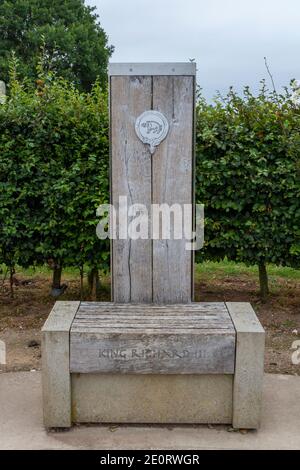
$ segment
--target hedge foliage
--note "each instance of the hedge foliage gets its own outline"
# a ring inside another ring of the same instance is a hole
[[[220,260],[226,257],[231,260],[244,262],[250,265],[258,265],[262,276],[266,263],[299,267],[300,261],[300,110],[296,108],[287,89],[283,95],[268,91],[263,81],[259,96],[253,96],[247,87],[244,91],[244,96],[240,97],[231,89],[226,97],[218,96],[213,106],[200,97],[197,108],[197,150],[196,199],[205,205],[205,247],[198,257],[213,260]]]
[[[10,96],[0,108],[0,263],[4,263],[11,268],[17,265],[24,267],[48,262],[52,266],[75,266],[82,267],[84,263],[93,268],[107,268],[109,261],[108,246],[95,236],[97,221],[96,210],[100,203],[108,203],[108,128],[107,97],[97,82],[90,93],[81,93],[68,83],[50,75],[45,77],[41,74],[34,87],[18,82],[13,73],[10,84]]]
[[[41,70],[35,87],[18,81],[12,68],[9,96],[5,104],[0,105],[0,262],[12,268],[16,265],[25,266],[47,263],[57,266],[74,266],[107,269],[109,265],[109,245],[98,239],[95,234],[97,222],[96,207],[109,201],[108,150],[109,143],[107,95],[96,82],[91,93],[81,93],[65,81],[49,75],[45,78]],[[231,90],[226,97],[217,97],[213,105],[209,104],[200,95],[197,106],[196,160],[196,202],[205,204],[205,247],[197,255],[199,259],[220,260],[224,258],[260,266],[261,276],[267,263],[300,267],[300,113],[291,100],[287,91],[282,95],[267,92],[263,82],[260,94],[254,97],[247,87],[242,98]]]

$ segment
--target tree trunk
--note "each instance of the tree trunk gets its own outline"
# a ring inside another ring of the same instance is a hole
[[[51,295],[54,297],[58,297],[64,293],[67,288],[67,284],[61,284],[62,269],[62,265],[60,264],[55,264],[53,267],[52,287],[51,291]]]
[[[9,276],[10,282],[10,296],[13,300],[14,296],[14,290],[13,286],[14,282],[14,278],[13,277],[15,273],[15,270],[13,266],[10,266],[9,270],[10,274],[10,278]]]
[[[89,273],[88,276],[89,293],[90,293],[91,300],[96,301],[98,297],[100,290],[100,282],[99,273],[97,268],[92,268]]]
[[[260,290],[260,294],[263,300],[266,300],[269,294],[268,276],[266,267],[265,263],[261,263],[260,265],[259,263],[259,274]]]
[[[81,266],[80,269],[80,299],[82,302],[83,298],[83,283],[84,273],[83,266]]]
[[[3,279],[1,281],[1,291],[4,287],[4,284],[7,277],[7,276],[9,269],[7,266],[4,274],[3,277]]]
[[[60,265],[55,265],[53,268],[52,287],[52,289],[59,289],[61,288],[61,284],[62,266]]]

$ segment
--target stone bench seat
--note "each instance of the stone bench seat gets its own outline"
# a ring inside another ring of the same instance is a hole
[[[70,336],[70,372],[91,373],[171,374],[177,373],[182,374],[233,374],[235,358],[235,330],[225,303],[196,303],[168,305],[138,304],[140,305],[128,304],[81,302],[72,324]]]

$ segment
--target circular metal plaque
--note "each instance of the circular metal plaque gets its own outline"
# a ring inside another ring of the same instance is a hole
[[[156,148],[166,137],[168,133],[169,129],[169,124],[165,116],[161,113],[157,111],[150,110],[142,113],[137,119],[135,125],[135,130],[137,135],[142,142],[149,145],[151,154],[153,154]]]

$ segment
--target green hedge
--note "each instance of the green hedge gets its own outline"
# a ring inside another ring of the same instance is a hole
[[[80,93],[69,83],[49,75],[45,77],[41,74],[34,87],[17,81],[12,70],[9,99],[0,108],[0,263],[4,263],[13,271],[15,265],[26,266],[47,263],[59,270],[62,266],[76,266],[80,269],[86,264],[92,269],[109,269],[109,244],[96,238],[96,207],[109,201],[108,154],[108,126],[107,95],[96,83],[91,93]],[[259,266],[263,295],[267,293],[265,266],[269,263],[299,267],[300,257],[300,167],[299,160],[300,138],[300,114],[293,104],[288,93],[280,96],[267,92],[263,84],[261,93],[255,98],[246,87],[243,97],[239,97],[231,90],[226,98],[218,97],[212,106],[200,96],[197,104],[196,165],[196,201],[205,205],[205,246],[197,255],[198,259],[219,260],[226,258]]]
[[[109,261],[108,244],[98,239],[95,234],[97,222],[96,209],[100,203],[108,202],[108,126],[107,97],[96,82],[91,94],[79,93],[73,86],[61,79],[56,79],[51,75],[46,78],[39,78],[35,88],[21,84],[14,78],[10,84],[10,95],[5,104],[0,106],[0,262],[5,264],[13,271],[15,264],[24,267],[47,262],[52,266],[58,269],[65,265],[81,267],[86,264],[93,268],[107,268]]]
[[[253,96],[247,87],[244,91],[244,96],[239,97],[231,90],[225,98],[218,97],[213,106],[200,97],[197,109],[197,148],[196,201],[205,205],[205,249],[198,253],[198,259],[222,260],[226,257],[230,260],[241,261],[248,265],[259,265],[262,294],[266,296],[268,289],[265,268],[267,263],[300,267],[300,246],[299,242],[300,226],[300,112],[294,105],[287,90],[284,95],[269,93],[263,84],[258,97]]]

